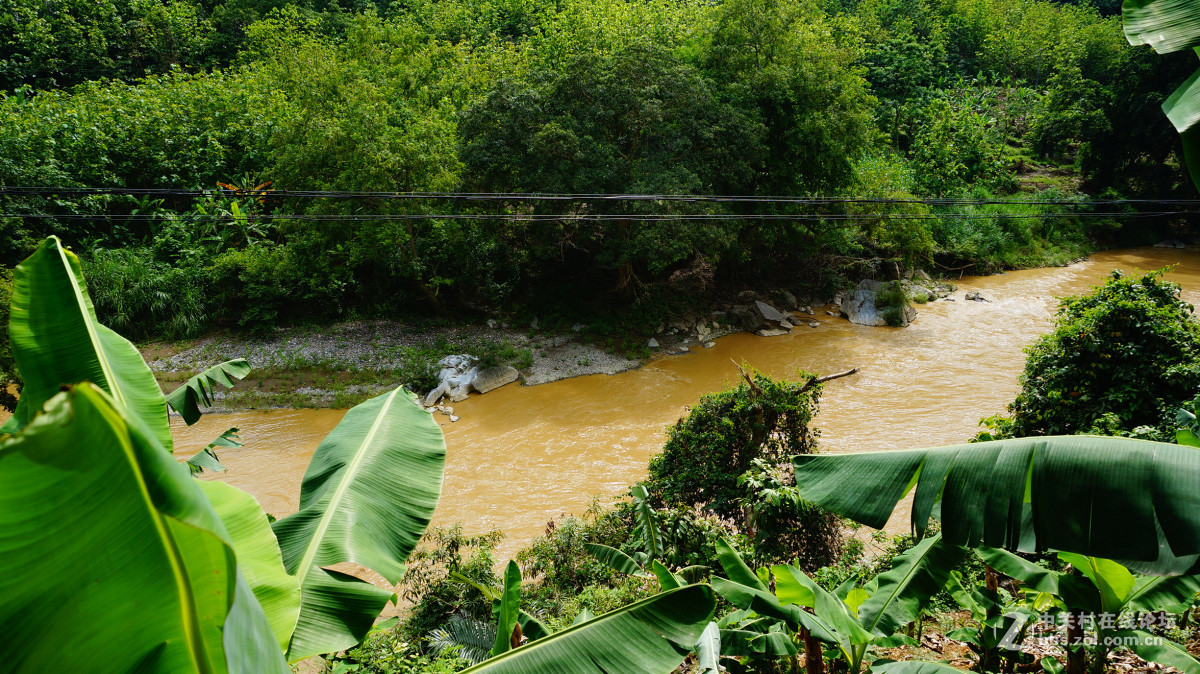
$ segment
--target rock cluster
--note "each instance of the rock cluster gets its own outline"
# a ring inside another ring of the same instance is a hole
[[[728,307],[728,314],[737,321],[744,330],[768,337],[786,334],[791,331],[795,324],[791,315],[781,310],[775,305],[760,299],[755,299],[753,295],[747,296],[751,291],[744,291],[738,298],[750,300],[746,303],[733,304]],[[779,291],[779,304],[789,311],[798,308],[796,298],[788,291]]]
[[[890,307],[878,306],[877,299],[880,293],[890,282],[882,282],[869,279],[861,280],[855,290],[839,293],[832,302],[838,306],[840,313],[853,323],[872,326],[883,326],[889,324],[885,314]],[[899,312],[898,326],[904,327],[910,324],[917,316],[917,310],[910,304],[914,300],[926,302],[944,298],[952,291],[951,287],[941,284],[934,284],[927,273],[918,269],[910,275],[912,280],[899,282],[908,300],[902,305],[893,308]],[[827,311],[831,315],[837,315]]]
[[[441,369],[439,373],[439,385],[426,396],[425,407],[434,406],[443,396],[448,396],[451,402],[459,402],[466,399],[472,389],[482,394],[518,380],[518,370],[509,366],[500,366],[485,368],[479,368],[474,357],[466,355],[451,355],[441,359],[438,364]]]
[[[884,326],[889,324],[883,313],[890,307],[881,307],[877,305],[877,296],[887,283],[866,279],[861,281],[855,290],[841,294],[838,302],[841,312],[851,323],[870,326]],[[916,318],[917,312],[909,303],[896,307],[900,313],[899,327],[904,327],[908,325]]]

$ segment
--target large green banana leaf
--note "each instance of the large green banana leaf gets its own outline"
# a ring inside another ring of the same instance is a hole
[[[233,545],[239,568],[262,608],[275,635],[281,653],[288,645],[297,622],[300,608],[300,589],[298,581],[284,569],[278,543],[265,513],[253,496],[225,483],[200,479],[197,484],[201,487],[223,524]]]
[[[170,407],[180,414],[188,426],[192,425],[198,421],[202,414],[199,408],[200,404],[212,406],[214,388],[219,384],[227,388],[234,386],[234,379],[241,379],[250,373],[251,367],[246,359],[236,359],[217,364],[192,377],[165,397]]]
[[[63,247],[57,237],[50,237],[27,259],[14,269],[10,314],[9,333],[13,355],[24,382],[17,409],[2,431],[12,432],[25,425],[62,386],[84,381],[92,382],[110,394],[116,404],[141,420],[168,452],[172,445],[165,399],[153,375],[136,349],[130,342],[98,322],[81,270],[78,258]]]
[[[1137,630],[1120,630],[1113,635],[1140,657],[1150,662],[1158,663],[1172,667],[1185,674],[1200,674],[1200,663],[1184,646],[1148,632]]]
[[[937,535],[926,539],[894,559],[891,569],[876,577],[877,587],[859,608],[860,623],[878,637],[890,636],[906,625],[917,620],[930,600],[948,584],[951,573],[966,555],[966,549],[946,544]]]
[[[1200,46],[1200,4],[1192,0],[1125,0],[1122,10],[1124,31],[1127,39],[1133,45],[1147,44],[1160,53],[1168,53]],[[1200,187],[1200,102],[1200,70],[1174,92],[1163,105],[1163,110],[1181,135],[1186,159],[1194,181]]]
[[[1110,559],[1135,561],[1123,563],[1140,572],[1157,575],[1182,573],[1194,564],[1200,548],[1200,453],[1195,448],[1123,438],[1083,436],[1063,436],[1006,440],[933,449],[833,455],[805,455],[793,457],[797,486],[802,498],[861,523],[881,529],[900,500],[915,487],[912,509],[912,527],[922,536],[937,503],[945,542],[970,547],[982,545],[1025,551],[1053,549]]]
[[[91,384],[80,384],[45,401],[44,412],[30,419],[19,434],[0,439],[0,660],[8,672],[130,671],[173,672],[288,672],[281,651],[257,601],[237,569],[234,552],[223,525],[186,467],[174,461],[140,421],[123,413],[106,393]]]
[[[506,569],[504,580],[504,586],[496,612],[497,616],[497,631],[496,638],[491,651],[491,656],[497,656],[512,649],[512,638],[517,625],[520,612],[521,600],[521,584],[522,580],[519,568],[515,561],[509,560]]]
[[[464,671],[494,674],[642,674],[667,673],[673,671],[693,649],[712,617],[715,607],[712,589],[704,585],[690,585],[657,595],[569,628],[498,656]]]
[[[298,577],[302,589],[301,618],[288,653],[289,660],[345,649],[359,642],[391,594],[337,573],[323,571],[323,567],[345,562],[364,565],[395,584],[404,572],[404,561],[425,531],[440,495],[445,454],[444,438],[431,416],[416,405],[414,395],[400,388],[355,406],[317,448],[303,480],[299,512],[274,523],[286,570]]]

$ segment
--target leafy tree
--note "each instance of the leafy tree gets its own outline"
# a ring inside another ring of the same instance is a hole
[[[703,396],[697,406],[668,430],[668,439],[661,453],[651,458],[646,486],[654,502],[671,508],[699,506],[719,517],[736,522],[738,530],[760,543],[764,559],[798,559],[805,568],[816,569],[835,560],[840,544],[840,528],[836,519],[817,509],[809,508],[792,493],[794,482],[789,470],[778,468],[787,456],[815,452],[817,431],[810,426],[822,388],[818,377],[801,372],[801,381],[773,380],[763,374],[744,374],[745,382],[732,389]]]
[[[1173,435],[1175,412],[1200,392],[1200,328],[1191,306],[1180,299],[1180,285],[1164,280],[1162,270],[1131,278],[1116,270],[1106,283],[1087,295],[1064,299],[1057,312],[1055,330],[1029,347],[1020,393],[1009,407],[1010,417],[989,420],[997,438],[1083,433],[1128,434],[1143,426],[1154,427],[1137,432],[1164,439]]]
[[[199,6],[188,0],[98,0],[94,1],[68,0],[52,3],[11,0],[0,14],[0,90],[36,83],[39,87],[66,86],[105,77],[127,79],[168,71],[171,67],[199,62],[207,48],[212,29]]]
[[[661,46],[642,43],[608,53],[581,53],[555,71],[537,71],[516,80],[502,80],[480,102],[464,111],[460,126],[465,183],[468,190],[513,192],[664,194],[744,193],[762,155],[762,126],[715,96],[712,85],[698,71]],[[642,222],[617,218],[608,220],[553,224],[539,232],[542,259],[553,260],[563,248],[575,249],[584,268],[611,270],[610,288],[627,294],[635,290],[643,276],[659,276],[699,252],[716,257],[731,243],[725,227],[698,221],[673,220]],[[581,206],[585,214],[623,215],[602,201]],[[535,212],[563,213],[564,205],[554,203],[534,208]],[[640,210],[674,208],[658,204],[642,204]],[[682,211],[696,213],[696,207],[682,204]],[[572,255],[572,266],[581,262]]]
[[[855,62],[861,48],[843,22],[825,17],[810,5],[793,0],[750,1],[734,0],[721,3],[713,20],[715,24],[704,64],[714,81],[724,83],[722,95],[764,126],[766,155],[763,169],[755,176],[754,187],[759,193],[776,194],[828,193],[849,185],[853,178],[853,161],[870,142],[870,113],[874,102]]]

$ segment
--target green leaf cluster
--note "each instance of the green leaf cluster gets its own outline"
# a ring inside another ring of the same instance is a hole
[[[1131,277],[1118,271],[1087,295],[1064,299],[1057,310],[1054,330],[1030,346],[1019,395],[1009,408],[1010,417],[991,420],[996,437],[1016,437],[1081,433],[1129,435],[1136,430],[1143,437],[1163,440],[1174,439],[1175,414],[1200,392],[1200,371],[1194,363],[1200,354],[1200,326],[1190,305],[1180,299],[1178,284],[1164,280],[1162,271]]]

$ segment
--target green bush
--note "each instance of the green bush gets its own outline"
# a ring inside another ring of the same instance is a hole
[[[424,652],[420,644],[404,640],[404,635],[394,631],[382,631],[370,634],[362,644],[348,652],[346,658],[338,660],[332,671],[353,671],[365,674],[453,674],[471,665],[451,652],[434,655]],[[349,668],[338,669],[338,664]]]
[[[223,319],[257,331],[270,331],[279,325],[302,318],[317,319],[337,317],[343,310],[342,299],[344,290],[349,281],[344,270],[339,271],[330,267],[331,260],[300,260],[291,247],[284,245],[256,244],[237,250],[228,250],[215,259],[212,269],[213,287],[219,290]]]
[[[198,335],[209,325],[211,302],[204,271],[194,268],[177,268],[155,260],[152,251],[143,248],[99,249],[81,259],[90,294],[100,320],[118,332],[136,337],[160,336],[170,338],[184,338]]]
[[[876,307],[882,309],[881,315],[889,326],[897,327],[903,324],[904,318],[904,309],[911,304],[906,291],[899,281],[893,281],[886,284],[877,290],[875,298]]]
[[[442,626],[457,612],[475,619],[491,622],[492,604],[476,589],[450,577],[450,573],[458,573],[480,584],[494,586],[498,582],[491,571],[497,562],[494,556],[495,547],[504,536],[500,531],[494,531],[471,537],[463,533],[461,524],[449,528],[435,527],[424,536],[422,544],[409,557],[407,570],[401,584],[400,593],[402,600],[413,603],[405,621],[395,629],[403,642],[421,644],[432,630]]]
[[[1107,282],[1089,294],[1065,299],[1057,310],[1055,329],[1027,349],[1029,355],[1021,379],[1022,389],[1009,408],[1010,417],[995,417],[986,421],[993,437],[1017,437],[1083,433],[1128,434],[1142,426],[1157,428],[1157,439],[1172,440],[1175,412],[1200,393],[1200,328],[1191,306],[1180,299],[1180,285],[1164,280],[1162,270],[1131,278],[1115,270]]]
[[[799,557],[813,564],[812,569],[835,558],[841,537],[830,533],[836,530],[835,517],[814,508],[798,511],[785,507],[777,497],[794,483],[787,457],[814,452],[818,433],[810,426],[822,387],[811,374],[799,372],[799,381],[774,380],[760,373],[746,374],[747,381],[732,389],[704,396],[687,416],[668,429],[668,438],[662,452],[650,459],[649,476],[645,484],[655,505],[669,509],[698,507],[728,523],[732,531],[763,542],[765,550],[775,561]]]

